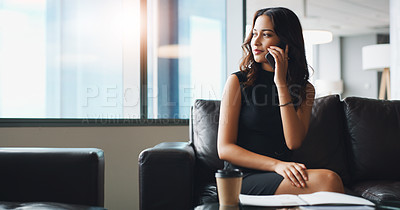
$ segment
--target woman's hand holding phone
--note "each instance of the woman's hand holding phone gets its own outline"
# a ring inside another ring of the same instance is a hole
[[[265,57],[268,62],[273,69],[275,69],[275,60],[271,53],[268,52]],[[279,42],[276,46],[282,49],[285,49],[286,48],[286,44],[283,42]]]
[[[275,76],[274,81],[277,86],[282,85],[286,85],[286,79],[288,64],[288,53],[289,49],[287,44],[284,49],[281,48],[277,46],[271,46],[268,48],[269,54],[273,56],[275,63],[274,61],[275,66],[273,67],[275,70]]]

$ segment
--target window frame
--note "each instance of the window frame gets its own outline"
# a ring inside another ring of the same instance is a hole
[[[44,118],[0,118],[0,127],[104,127],[127,126],[185,126],[189,125],[189,119],[123,119],[119,118],[109,119],[105,118],[95,119],[71,119],[73,118],[66,119],[62,119],[54,118],[56,119]]]
[[[147,0],[140,0],[140,15],[141,19],[140,24],[140,94],[140,119],[132,119],[114,118],[110,119],[106,118],[94,119],[68,118],[61,119],[59,118],[0,118],[0,127],[98,127],[121,126],[189,126],[189,119],[148,119],[148,112],[147,108],[148,102],[147,93],[147,89],[142,87],[147,87],[147,13]],[[243,34],[245,33],[246,5],[246,0],[242,0],[242,5],[243,11],[242,15],[243,21]]]

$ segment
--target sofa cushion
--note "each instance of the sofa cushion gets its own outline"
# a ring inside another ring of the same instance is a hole
[[[194,150],[196,155],[196,172],[195,172],[198,184],[202,187],[201,185],[215,182],[214,172],[219,169],[223,168],[223,161],[219,159],[217,151],[217,140],[219,117],[220,101],[206,100],[196,100],[193,107],[191,123],[192,135],[193,135],[191,141],[194,146]]]
[[[351,189],[358,195],[378,203],[390,201],[399,201],[400,199],[400,181],[364,181],[353,185]]]
[[[347,161],[344,138],[344,116],[342,104],[338,95],[332,95],[315,99],[312,110],[309,129],[306,137],[303,142],[302,146],[297,150],[293,151],[293,161],[304,163],[309,169],[322,168],[329,169],[334,171],[340,175],[344,183],[347,184],[350,180]]]
[[[353,97],[349,97],[344,100],[344,108],[348,133],[348,141],[351,146],[350,155],[351,174],[355,181],[370,180],[396,180],[400,181],[400,167],[398,167],[400,160],[400,101],[390,101],[371,99]]]

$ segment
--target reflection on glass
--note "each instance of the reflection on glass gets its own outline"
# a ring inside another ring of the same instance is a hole
[[[148,118],[155,119],[167,118],[172,119],[185,119],[189,118],[189,110],[195,99],[199,98],[210,99],[216,99],[220,98],[224,82],[226,78],[226,68],[225,35],[226,31],[225,20],[225,0],[151,0],[147,2],[148,12],[148,50]]]

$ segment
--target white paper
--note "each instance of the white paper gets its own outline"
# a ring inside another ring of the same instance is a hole
[[[295,195],[288,194],[280,195],[248,195],[240,194],[239,198],[242,205],[259,206],[290,206],[313,205],[324,205],[328,204],[335,205],[361,205],[374,206],[375,204],[363,198],[358,197],[340,193],[328,192],[316,192],[318,193]]]
[[[298,195],[301,199],[305,200],[309,205],[329,204],[354,205],[365,205],[374,206],[375,204],[368,200],[363,198],[349,195],[341,193],[329,192],[315,192],[317,193],[307,194],[302,194]]]
[[[335,206],[300,206],[299,209],[302,210],[375,210],[375,207],[367,206],[353,206],[355,205],[349,206],[343,206],[337,205]]]
[[[297,196],[295,195],[284,194],[282,195],[247,195],[239,194],[239,199],[242,205],[261,206],[291,206],[308,205],[304,201]]]

